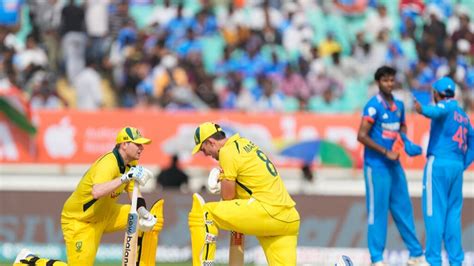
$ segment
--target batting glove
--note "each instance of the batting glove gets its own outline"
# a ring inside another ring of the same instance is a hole
[[[157,221],[156,217],[149,212],[145,207],[140,207],[137,211],[139,218],[138,225],[140,230],[144,232],[148,232],[152,230]]]
[[[121,179],[122,183],[126,183],[131,182],[129,181],[133,179],[135,180],[142,186],[144,186],[149,179],[152,178],[153,175],[150,170],[147,169],[141,166],[135,166],[130,168],[130,169],[126,174],[122,175]]]
[[[422,150],[421,146],[415,144],[411,141],[408,138],[405,133],[401,133],[401,136],[403,140],[404,144],[404,149],[407,154],[412,157],[415,156],[422,154]]]
[[[135,167],[131,167],[128,172],[122,175],[121,178],[121,182],[123,183],[127,183],[131,181],[133,179],[133,175],[135,171]]]
[[[219,178],[221,171],[219,168],[212,168],[210,172],[208,178],[208,190],[213,194],[220,194],[221,188],[221,184],[219,180]]]

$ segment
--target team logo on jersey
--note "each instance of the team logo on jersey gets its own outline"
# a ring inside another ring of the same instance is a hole
[[[82,250],[82,241],[78,241],[75,243],[76,251],[77,252],[81,252]]]
[[[369,107],[368,110],[369,117],[370,115],[371,117],[375,115],[376,113],[376,109],[373,107]]]
[[[388,117],[387,113],[384,113],[382,117],[384,119],[388,119]]]
[[[120,196],[121,192],[115,192],[115,191],[111,193],[111,198],[115,198],[119,196]]]

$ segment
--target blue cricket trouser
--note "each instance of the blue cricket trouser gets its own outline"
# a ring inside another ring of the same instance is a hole
[[[428,262],[433,266],[442,265],[441,256],[442,243],[444,239],[445,248],[448,254],[450,265],[461,265],[464,258],[464,253],[462,248],[461,231],[461,216],[463,199],[462,194],[463,173],[464,169],[463,162],[454,160],[440,159],[433,156],[429,156],[425,168],[423,182],[423,194],[422,199],[426,236],[426,250],[425,255]]]
[[[408,191],[406,179],[404,172],[401,165],[386,167],[381,166],[373,167],[365,164],[364,171],[366,190],[366,202],[368,217],[368,246],[372,262],[383,261],[383,254],[385,247],[388,222],[388,211],[390,210],[392,217],[411,256],[422,256],[423,250],[416,236],[412,206]]]

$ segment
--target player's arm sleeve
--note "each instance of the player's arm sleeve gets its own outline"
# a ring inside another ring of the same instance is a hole
[[[367,121],[372,124],[374,123],[376,119],[378,114],[377,113],[377,109],[373,106],[369,105],[369,104],[370,103],[366,104],[363,110],[362,119]]]
[[[236,180],[237,176],[238,167],[236,162],[232,153],[228,152],[223,152],[219,154],[219,162],[222,170],[222,174],[220,176],[221,179],[224,179],[234,181]]]
[[[425,116],[426,117],[433,119],[436,119],[445,115],[448,113],[448,107],[443,103],[439,103],[435,105],[423,105],[421,108],[421,114]]]
[[[120,173],[118,173],[116,165],[112,164],[114,163],[104,158],[103,160],[99,161],[97,166],[94,168],[96,169],[94,175],[92,176],[93,184],[99,184],[104,183],[110,181],[119,176]]]
[[[465,158],[465,169],[467,169],[474,160],[474,130],[471,124],[468,129],[467,144],[468,144],[467,148],[467,152]]]

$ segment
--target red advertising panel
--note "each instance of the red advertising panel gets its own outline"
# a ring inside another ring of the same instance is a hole
[[[280,165],[287,165],[293,162],[278,156],[280,150],[290,144],[309,139],[324,139],[342,145],[352,157],[356,167],[361,167],[362,149],[356,138],[360,119],[359,114],[339,115],[327,115],[308,113],[297,113],[291,114],[277,113],[205,112],[186,112],[123,110],[115,110],[95,112],[83,112],[72,110],[64,111],[38,111],[33,114],[33,119],[38,128],[37,136],[31,137],[22,132],[0,115],[0,162],[17,163],[68,163],[89,164],[101,155],[114,147],[116,134],[124,126],[138,127],[143,135],[153,140],[152,144],[146,147],[142,160],[144,164],[166,165],[170,155],[178,153],[185,165],[204,165],[213,163],[208,159],[201,156],[191,156],[194,130],[199,123],[206,121],[213,121],[220,124],[228,134],[239,133],[255,142]],[[417,115],[409,115],[407,119],[408,127],[408,135],[414,142],[426,147],[429,134],[429,120]],[[402,155],[402,160],[406,168],[422,168],[425,162],[424,157],[408,158]]]

